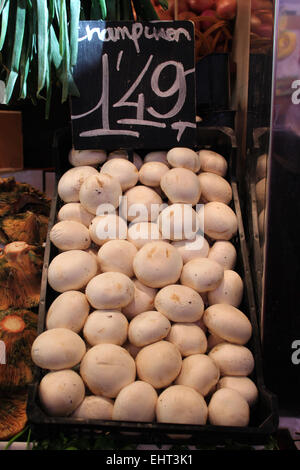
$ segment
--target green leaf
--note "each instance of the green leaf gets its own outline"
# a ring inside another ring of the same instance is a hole
[[[70,60],[71,66],[75,66],[77,61],[78,47],[78,32],[80,12],[80,0],[72,0],[70,3]]]
[[[38,98],[42,96],[40,94],[45,85],[47,72],[48,62],[48,48],[49,44],[48,35],[48,28],[49,14],[47,4],[47,0],[36,0],[37,12],[37,26],[38,24],[37,33],[38,31],[37,39],[38,61],[38,88],[36,94]]]
[[[26,10],[26,0],[18,0],[17,6],[15,28],[15,33],[11,64],[11,68],[6,85],[6,104],[8,104],[12,95],[17,78],[18,78],[20,61],[24,35],[25,26]]]
[[[1,26],[0,45],[0,49],[1,51],[5,40],[7,30],[9,14],[10,1],[8,0],[7,1],[2,12],[1,22]]]
[[[159,18],[150,0],[133,0],[133,2],[138,18],[144,20],[155,20],[159,19]]]
[[[4,8],[7,0],[0,0],[0,16],[2,12],[2,11]]]

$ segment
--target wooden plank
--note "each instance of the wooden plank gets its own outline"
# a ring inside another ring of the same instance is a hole
[[[0,111],[0,172],[19,170],[23,169],[23,146],[22,123],[22,113],[19,111]]]

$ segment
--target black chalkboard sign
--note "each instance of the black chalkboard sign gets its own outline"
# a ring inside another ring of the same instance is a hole
[[[195,117],[194,40],[194,30],[193,23],[189,21],[120,22],[82,21],[79,26],[78,47],[78,60],[74,72],[74,77],[80,93],[80,97],[73,97],[71,102],[72,114],[73,145],[76,149],[109,148],[168,148],[174,146],[187,146],[192,147],[195,143],[196,130]]]

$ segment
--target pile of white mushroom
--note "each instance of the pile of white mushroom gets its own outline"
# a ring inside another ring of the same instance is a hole
[[[224,157],[210,150],[195,151],[183,148],[174,148],[167,152],[150,152],[143,160],[135,153],[133,163],[129,161],[127,152],[70,151],[69,160],[73,167],[62,176],[58,185],[58,193],[64,204],[58,212],[58,220],[51,230],[50,239],[60,252],[49,264],[48,283],[58,294],[47,312],[46,329],[32,344],[32,358],[35,364],[47,371],[40,382],[39,397],[45,412],[50,415],[97,419],[148,422],[245,426],[249,424],[251,406],[257,401],[258,389],[250,377],[254,368],[254,358],[247,344],[252,334],[251,322],[239,308],[243,297],[243,281],[235,269],[237,253],[232,240],[238,229],[237,218],[230,206],[233,191],[226,179],[227,163]],[[183,226],[183,213],[186,209],[192,222],[188,236]],[[125,208],[118,205],[122,194],[128,199]],[[133,211],[133,207],[138,203],[148,210]],[[204,236],[198,231],[204,214]],[[107,206],[107,213],[96,212],[103,204]],[[168,205],[160,211],[164,199],[168,199]],[[100,172],[95,168],[101,164]]]

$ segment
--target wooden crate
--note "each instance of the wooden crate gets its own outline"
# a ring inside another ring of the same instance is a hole
[[[0,172],[19,170],[23,169],[23,146],[22,123],[22,113],[19,111],[5,111],[1,110],[0,113]]]

